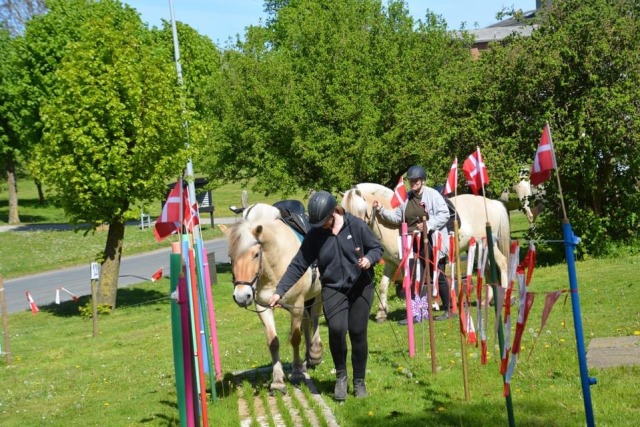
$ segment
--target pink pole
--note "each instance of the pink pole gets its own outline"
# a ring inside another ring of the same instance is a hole
[[[179,302],[181,315],[182,335],[183,340],[182,347],[184,358],[184,368],[186,410],[187,418],[187,427],[196,427],[195,416],[193,370],[193,361],[191,344],[190,313],[187,292],[187,283],[186,279],[183,275],[179,280],[178,288]]]
[[[409,356],[411,357],[415,356],[415,347],[414,328],[411,293],[411,284],[409,258],[411,249],[410,238],[408,234],[408,227],[406,222],[403,222],[401,226],[404,264],[404,268],[403,287],[405,291],[407,319],[409,347]]]
[[[202,253],[202,258],[204,266],[204,274],[206,286],[206,294],[208,310],[210,322],[210,338],[213,351],[215,371],[217,380],[222,380],[221,361],[220,362],[219,347],[217,337],[216,319],[215,315],[213,298],[211,290],[211,282],[209,272],[209,265],[206,250],[201,243]]]

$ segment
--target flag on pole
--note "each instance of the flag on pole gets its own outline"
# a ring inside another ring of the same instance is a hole
[[[182,184],[182,180],[178,180],[169,194],[166,202],[162,210],[161,217],[155,222],[154,234],[158,242],[173,234],[179,230],[182,217],[180,213],[180,209],[182,204],[183,198],[181,198]]]
[[[451,167],[449,172],[448,177],[443,193],[443,195],[447,195],[451,193],[454,193],[457,187],[458,183],[458,162],[456,157]]]
[[[29,291],[26,291],[26,296],[31,310],[34,315],[37,314],[37,313],[39,310],[36,304]]]
[[[199,224],[199,216],[197,207],[197,203],[191,203],[189,197],[188,193],[186,190],[183,194],[184,214],[184,224],[188,232],[193,232],[195,226]]]
[[[557,169],[557,165],[550,131],[549,125],[545,124],[534,159],[534,160],[530,173],[530,183],[533,185],[538,185],[549,179],[551,174],[551,169]]]
[[[391,207],[396,208],[407,200],[407,195],[402,176],[401,176],[394,190],[394,193],[391,200]]]
[[[468,184],[474,194],[477,195],[484,185],[489,184],[489,178],[485,163],[483,161],[479,147],[465,160],[463,167],[463,171]]]
[[[155,282],[161,279],[162,278],[163,270],[164,269],[160,268],[151,276],[151,281],[154,282]]]

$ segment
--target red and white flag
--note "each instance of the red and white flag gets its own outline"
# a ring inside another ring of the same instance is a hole
[[[186,190],[183,195],[184,199],[184,224],[188,232],[193,232],[195,226],[199,224],[199,219],[198,208],[197,203],[190,203],[189,195]]]
[[[193,231],[195,225],[199,224],[199,217],[196,203],[190,204],[188,193],[182,186],[182,181],[180,178],[171,191],[163,208],[161,215],[156,222],[154,232],[157,241],[160,241],[169,236],[179,231],[181,224],[184,224],[188,231]],[[183,210],[181,215],[181,207]]]
[[[447,195],[451,193],[454,193],[457,187],[458,183],[458,162],[456,157],[450,169],[445,187],[443,191],[443,195]]]
[[[402,176],[401,176],[394,190],[394,193],[391,200],[391,207],[396,208],[407,200],[407,195],[406,190]]]
[[[26,296],[31,310],[34,315],[37,314],[37,313],[39,310],[36,304],[29,291],[26,291]]]
[[[538,185],[549,179],[551,174],[551,169],[557,169],[557,165],[550,131],[549,125],[545,124],[534,159],[534,160],[530,173],[530,181],[531,185]]]
[[[156,221],[154,231],[155,237],[158,242],[178,231],[182,220],[181,209],[183,203],[182,190],[182,180],[179,179],[169,194],[161,214],[160,218]]]
[[[477,195],[484,185],[489,184],[489,178],[487,170],[482,158],[479,147],[465,160],[463,167],[463,171],[468,184],[474,194]]]
[[[151,276],[151,281],[154,282],[155,282],[161,279],[162,277],[163,270],[164,269],[160,268]]]

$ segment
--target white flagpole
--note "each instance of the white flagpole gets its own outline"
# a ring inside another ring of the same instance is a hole
[[[179,44],[173,4],[173,0],[169,0],[173,40],[174,44],[174,52],[178,82],[181,88],[183,88],[183,83],[182,70],[180,60]],[[186,165],[185,174],[188,184],[188,198],[190,204],[195,203],[196,205],[196,213],[199,218],[199,209],[196,202],[196,197],[193,166],[191,158],[189,158]],[[200,225],[198,224],[193,227],[193,236],[196,241],[201,238],[201,232]],[[189,149],[189,130],[188,121],[185,120],[184,126],[187,134],[185,142],[185,146]],[[184,102],[184,92],[183,95],[183,113],[185,109]]]

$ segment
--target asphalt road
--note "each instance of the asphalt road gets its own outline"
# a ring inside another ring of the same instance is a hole
[[[63,287],[76,296],[91,295],[91,278],[90,265],[74,267],[31,275],[4,281],[5,293],[8,314],[30,309],[26,294],[28,290],[37,306],[50,304],[55,302],[56,288]],[[169,275],[170,248],[167,248],[148,253],[123,257],[121,261],[119,280],[119,288],[149,280],[159,268],[163,268],[163,275]],[[214,254],[216,264],[228,263],[227,244],[225,238],[220,238],[204,242],[208,254]],[[69,301],[72,297],[61,290],[60,295],[60,302]]]

